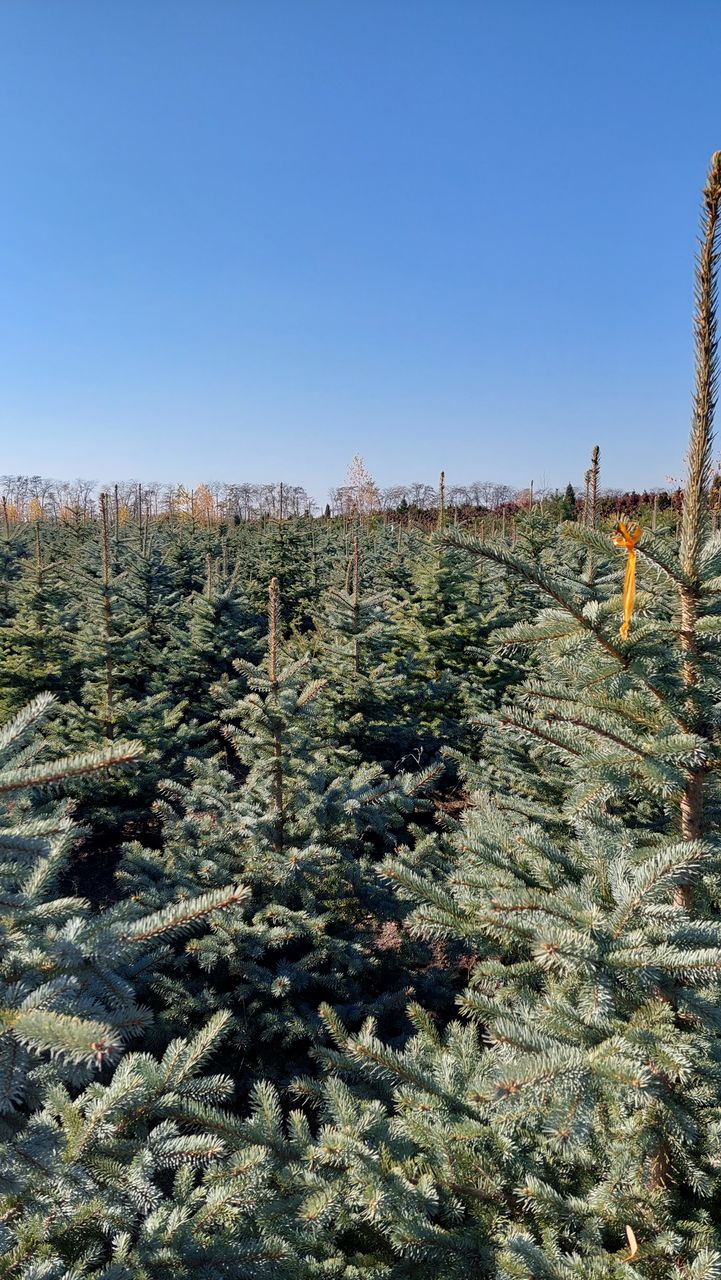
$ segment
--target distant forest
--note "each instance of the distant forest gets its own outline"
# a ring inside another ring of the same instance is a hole
[[[415,520],[423,525],[436,516],[441,507],[462,517],[516,512],[540,504],[551,511],[558,506],[561,518],[570,519],[583,514],[588,494],[568,483],[566,490],[528,487],[522,490],[501,482],[475,480],[469,483],[446,485],[442,476],[436,485],[418,481],[384,487],[377,486],[359,457],[350,466],[346,483],[331,490],[325,507],[315,502],[304,487],[285,482],[207,482],[191,488],[178,484],[130,481],[102,484],[88,479],[60,480],[34,475],[0,475],[0,502],[4,525],[42,521],[56,523],[92,520],[99,517],[101,496],[105,495],[111,516],[120,525],[130,520],[189,519],[201,524],[307,517],[381,516]],[[600,515],[636,514],[643,509],[680,512],[682,501],[681,487],[666,489],[623,490],[606,488],[598,492]],[[721,487],[721,477],[717,476],[712,487],[712,509]]]

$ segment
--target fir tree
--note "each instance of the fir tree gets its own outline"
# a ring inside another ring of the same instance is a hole
[[[413,960],[414,950],[401,939],[389,951],[378,944],[385,926],[398,922],[398,907],[374,875],[373,860],[392,844],[422,802],[419,797],[436,773],[386,777],[379,765],[362,764],[351,751],[326,740],[317,708],[326,686],[319,680],[303,681],[309,659],[286,659],[280,645],[278,585],[274,579],[270,588],[267,655],[259,666],[240,659],[235,663],[251,690],[234,701],[227,686],[221,689],[231,770],[222,758],[192,762],[193,785],[163,787],[164,801],[157,806],[164,828],[163,850],[129,848],[121,876],[135,898],[155,907],[180,890],[226,884],[229,874],[252,888],[250,913],[229,913],[211,932],[192,944],[156,986],[155,997],[167,1004],[171,1021],[227,1002],[236,1014],[235,1037],[250,1065],[261,1059],[272,1074],[287,1075],[289,1060],[277,1061],[279,1043],[298,1053],[318,1032],[317,1008],[323,997],[332,997],[353,1020],[372,1007],[396,1018],[405,1004],[403,962]]]
[[[410,745],[400,726],[399,705],[404,683],[398,646],[397,616],[400,606],[390,591],[365,590],[359,538],[356,534],[351,546],[342,587],[330,587],[321,599],[311,650],[314,669],[326,685],[321,709],[328,737],[372,758],[389,762],[398,760]]]
[[[78,609],[71,592],[61,582],[55,565],[48,559],[40,524],[36,521],[33,532],[33,553],[22,574],[12,583],[12,575],[5,579],[9,614],[0,626],[0,662],[4,674],[0,695],[0,716],[4,718],[17,712],[43,691],[70,698],[78,696],[82,681],[82,666],[76,651],[76,635],[78,624]]]
[[[498,615],[513,617],[516,611],[512,597],[499,573],[481,571],[471,560],[438,538],[421,533],[416,535],[408,602],[399,615],[399,640],[405,652],[405,714],[413,730],[417,744],[432,758],[442,746],[468,750],[477,735],[468,731],[467,707],[492,707],[513,674],[508,664],[488,650],[486,640]]]
[[[560,513],[563,520],[576,520],[576,495],[573,485],[569,482],[564,492],[560,508]]]

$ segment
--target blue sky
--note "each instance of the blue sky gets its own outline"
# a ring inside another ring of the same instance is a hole
[[[4,0],[0,7],[0,471],[72,477],[182,481],[287,479],[322,497],[359,451],[380,484],[434,478],[443,466],[451,483],[476,478],[561,485],[582,475],[592,444],[601,443],[605,484],[637,486],[680,474],[688,426],[692,367],[692,267],[700,193],[710,153],[721,146],[721,6],[717,0],[572,0]]]

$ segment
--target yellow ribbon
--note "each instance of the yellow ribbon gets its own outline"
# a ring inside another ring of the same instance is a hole
[[[614,545],[626,548],[627,554],[626,570],[623,589],[623,610],[624,620],[620,628],[619,634],[624,640],[628,639],[630,622],[636,595],[636,548],[641,536],[641,529],[636,523],[619,520],[613,535]]]

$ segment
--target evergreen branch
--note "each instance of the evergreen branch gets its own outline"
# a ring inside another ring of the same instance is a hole
[[[603,694],[594,694],[592,705],[595,710],[615,715],[623,722],[630,722],[639,728],[654,731],[657,727],[657,719],[649,713],[648,708],[630,704],[626,701]],[[520,699],[535,699],[569,704],[586,710],[589,706],[588,687],[581,693],[565,687],[550,686],[531,679],[524,684],[519,693]]]
[[[0,772],[0,794],[7,794],[30,788],[60,784],[76,777],[84,777],[133,760],[143,753],[142,743],[135,741],[122,741],[102,749],[78,754],[55,761],[27,768]]]
[[[481,1119],[480,1113],[457,1094],[453,1094],[439,1085],[427,1074],[412,1065],[408,1057],[385,1046],[366,1029],[357,1036],[349,1035],[329,1006],[322,1004],[319,1011],[321,1017],[352,1061],[367,1070],[381,1074],[393,1080],[403,1080],[431,1096],[435,1096],[447,1103],[451,1109],[474,1119]]]
[[[226,1035],[232,1020],[231,1014],[226,1010],[220,1010],[211,1017],[203,1028],[189,1041],[177,1041],[172,1043],[166,1051],[161,1064],[164,1070],[164,1079],[168,1087],[177,1089],[188,1079],[193,1076],[214,1052]]]
[[[0,731],[0,754],[5,752],[24,737],[30,729],[35,729],[46,716],[56,701],[54,695],[46,692],[38,695],[11,719]]]
[[[636,548],[637,553],[663,572],[668,579],[677,585],[684,586],[690,585],[690,580],[684,573],[678,558],[671,549],[666,539],[653,533],[650,529],[644,528],[642,537]],[[609,536],[600,530],[573,522],[564,525],[563,531],[566,536],[594,551],[604,554],[607,560],[616,560],[616,550]]]
[[[714,846],[707,842],[680,842],[658,852],[637,872],[629,888],[628,897],[621,903],[615,919],[612,937],[617,939],[646,900],[657,896],[660,891],[669,891],[684,879],[701,873],[703,867],[716,852]]]
[[[634,744],[614,733],[597,725],[576,717],[558,716],[551,713],[548,718],[551,723],[557,722],[561,724],[568,724],[610,741],[621,747],[622,749],[643,759],[651,758],[649,752],[645,751]]]
[[[48,1052],[53,1056],[59,1056],[70,1062],[86,1066],[101,1064],[118,1056],[123,1047],[122,1040],[108,1024],[42,1009],[18,1012],[11,1020],[12,1029],[19,1040],[37,1052]]]
[[[135,944],[145,942],[166,934],[187,932],[199,921],[212,913],[243,902],[250,896],[250,889],[244,886],[230,886],[210,892],[200,896],[173,904],[135,922],[131,925],[116,926],[116,932],[121,941]]]
[[[549,732],[544,730],[530,719],[527,721],[507,715],[502,717],[488,718],[490,722],[503,728],[517,731],[521,736],[526,735],[530,738],[538,740],[555,747],[560,751],[579,760],[584,758],[584,753],[579,749],[573,747],[569,744],[562,741]],[[483,723],[483,718],[479,717],[477,723]]]

